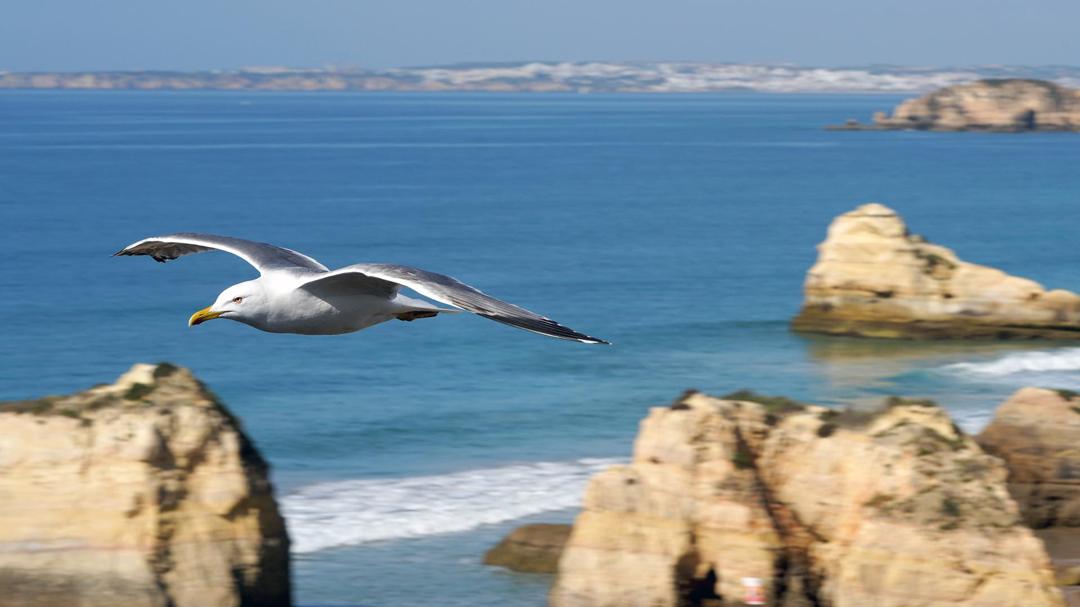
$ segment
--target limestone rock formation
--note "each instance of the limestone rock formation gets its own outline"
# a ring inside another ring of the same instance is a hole
[[[992,421],[978,437],[978,441],[987,451],[1004,459],[1009,470],[1009,490],[1020,506],[1026,523],[1034,528],[1057,527],[1080,527],[1080,394],[1071,391],[1034,388],[1024,388],[1017,392],[998,408]]]
[[[1069,593],[1080,594],[1080,394],[1071,391],[1025,388],[1017,392],[998,408],[991,423],[977,438],[986,451],[1003,458],[1009,470],[1008,484],[1010,492],[1019,505],[1024,519],[1045,542],[1060,584],[1078,586]]]
[[[910,129],[944,131],[988,131],[1011,132],[1036,131],[1080,131],[1080,90],[1064,87],[1048,81],[1025,79],[988,79],[947,87],[918,98],[905,101],[895,108],[892,117],[880,112],[874,115],[874,125],[866,126],[850,122],[835,129],[846,130],[858,130],[862,129],[883,130]]]
[[[555,573],[558,561],[570,532],[571,526],[567,524],[538,523],[525,525],[515,529],[484,555],[484,564],[504,567],[516,571],[532,573]]]
[[[136,365],[116,382],[69,396],[0,404],[0,607],[175,607],[286,606],[290,604],[289,541],[275,502],[266,464],[230,413],[186,369],[163,365]]]
[[[827,239],[818,247],[819,258],[806,277],[804,305],[792,324],[796,331],[888,338],[1031,338],[1080,339],[1080,296],[1066,290],[1046,290],[1035,281],[1006,274],[1000,270],[960,260],[950,249],[927,242],[924,238],[910,233],[900,215],[884,205],[870,202],[836,218],[829,227]]]
[[[945,412],[929,403],[896,399],[877,413],[844,412],[748,395],[719,399],[695,393],[685,396],[670,407],[653,409],[642,423],[631,465],[614,467],[594,477],[560,563],[550,600],[554,607],[654,607],[739,605],[759,580],[768,605],[854,607],[1004,606],[1062,606],[1044,546],[1021,521],[1018,508],[1007,492],[1005,467],[956,427]]]

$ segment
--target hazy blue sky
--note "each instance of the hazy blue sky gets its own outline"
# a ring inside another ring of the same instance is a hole
[[[686,59],[727,62],[788,62],[824,65],[883,63],[926,65],[986,63],[1039,64],[1080,62],[1080,0],[664,0],[548,0],[528,2],[509,0],[177,0],[1,0],[0,5],[0,69],[53,70],[160,68],[190,69],[260,65],[318,66],[332,64],[383,67],[470,61]]]

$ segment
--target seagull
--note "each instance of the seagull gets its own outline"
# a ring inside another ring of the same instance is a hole
[[[259,278],[235,284],[224,290],[212,305],[196,312],[189,318],[189,327],[219,318],[237,321],[267,332],[325,335],[351,333],[393,319],[407,321],[465,311],[533,333],[591,344],[609,344],[604,340],[580,333],[518,306],[492,297],[451,277],[401,265],[374,263],[349,265],[332,271],[316,260],[299,252],[269,244],[225,236],[195,233],[177,233],[140,240],[118,251],[114,256],[149,256],[161,263],[186,255],[216,250],[234,254],[252,265],[260,274]],[[456,309],[444,308],[398,293],[402,287]]]

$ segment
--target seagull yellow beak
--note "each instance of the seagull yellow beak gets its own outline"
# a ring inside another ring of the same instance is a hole
[[[215,319],[221,316],[224,312],[212,311],[212,306],[210,306],[194,313],[189,320],[189,327],[197,325],[207,321]]]

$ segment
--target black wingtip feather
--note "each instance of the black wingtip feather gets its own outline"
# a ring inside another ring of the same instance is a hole
[[[176,259],[176,256],[158,255],[151,253],[137,252],[130,247],[126,247],[112,254],[112,257],[121,256],[131,256],[148,255],[157,262],[162,263]]]
[[[608,341],[583,334],[545,318],[541,319],[524,317],[502,316],[482,313],[478,313],[479,316],[531,332],[557,338],[577,341],[582,343],[612,345]]]

